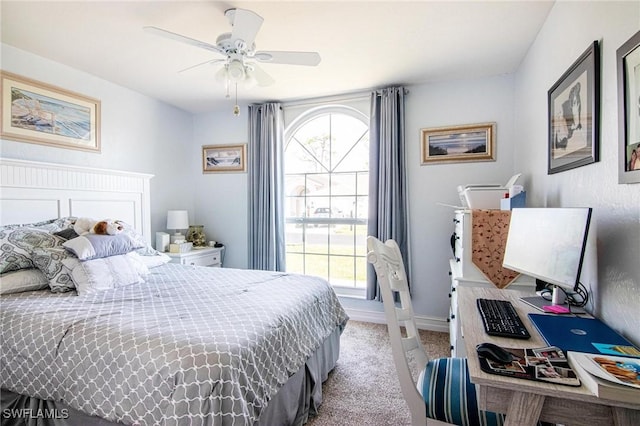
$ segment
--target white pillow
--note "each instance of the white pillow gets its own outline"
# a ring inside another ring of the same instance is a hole
[[[140,255],[136,252],[132,252],[127,255],[135,257],[141,261],[145,265],[150,269],[163,265],[171,261],[171,257],[161,252],[157,252],[156,254],[150,255]]]
[[[103,291],[129,285],[144,283],[143,277],[147,275],[149,271],[147,267],[133,256],[125,255],[114,256],[84,261],[80,261],[74,258],[70,258],[63,260],[64,266],[68,269],[79,296],[94,294]]]
[[[25,269],[7,273],[0,275],[0,294],[9,294],[44,289],[49,287],[49,281],[45,275],[39,270],[34,268],[32,269]]]

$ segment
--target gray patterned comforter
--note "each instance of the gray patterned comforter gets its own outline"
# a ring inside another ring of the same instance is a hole
[[[326,281],[314,277],[272,272],[196,267],[168,264],[153,269],[144,284],[119,288],[84,297],[40,291],[3,296],[1,301],[0,370],[1,387],[21,394],[62,402],[83,412],[126,424],[161,425],[252,425],[276,392],[333,330],[346,322],[347,316]]]

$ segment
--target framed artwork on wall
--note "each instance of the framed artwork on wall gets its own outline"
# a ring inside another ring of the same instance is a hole
[[[594,41],[589,47],[571,66],[559,79],[548,92],[548,174],[553,174],[589,164],[599,161],[599,115],[600,93],[600,57],[598,41]]]
[[[100,152],[100,101],[86,96],[44,83],[2,71],[0,75],[0,97],[2,105],[2,116],[0,120],[0,135],[4,139],[80,150]]]
[[[495,161],[496,122],[473,124],[444,127],[421,129],[421,164],[462,162]]]
[[[208,145],[202,147],[203,167],[203,173],[232,172],[246,172],[246,144],[238,144],[236,145]]]
[[[635,34],[617,50],[618,109],[619,133],[619,183],[640,183],[640,31]]]

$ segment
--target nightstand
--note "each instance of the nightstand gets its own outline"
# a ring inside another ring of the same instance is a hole
[[[171,259],[170,263],[176,263],[185,265],[219,267],[222,267],[222,251],[225,247],[215,248],[208,248],[196,249],[192,249],[191,251],[183,253],[166,253]]]

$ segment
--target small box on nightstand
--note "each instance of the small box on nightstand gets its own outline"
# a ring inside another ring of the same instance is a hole
[[[165,252],[169,251],[170,237],[168,233],[162,232],[156,232],[156,250],[161,252]]]

